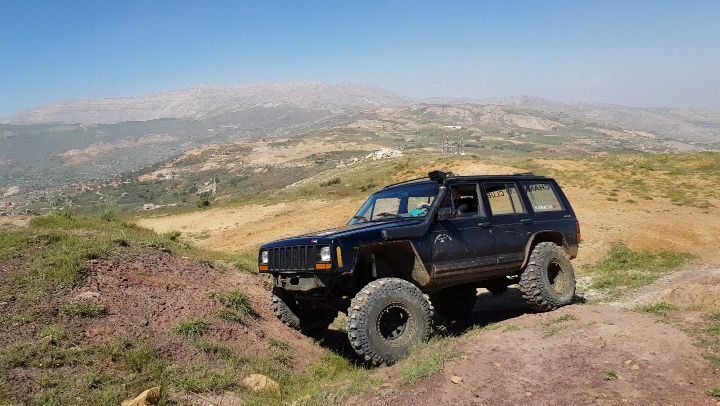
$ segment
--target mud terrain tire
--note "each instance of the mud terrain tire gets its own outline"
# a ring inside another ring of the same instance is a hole
[[[535,246],[531,254],[527,265],[521,276],[519,284],[523,297],[532,308],[538,311],[550,311],[571,303],[575,294],[575,278],[573,269],[569,259],[562,247],[550,242],[541,242]]]
[[[352,299],[348,312],[347,330],[350,343],[356,352],[372,365],[390,365],[406,356],[414,345],[429,340],[433,315],[433,308],[427,297],[412,283],[398,278],[382,278],[369,283]]]
[[[274,289],[272,297],[272,308],[275,314],[284,324],[309,336],[317,334],[327,329],[336,317],[338,312],[330,309],[318,307],[312,308],[304,306],[290,295],[283,291],[278,289]]]
[[[430,296],[430,300],[434,308],[436,315],[446,320],[454,320],[465,316],[472,312],[477,299],[477,289],[474,287],[459,286],[445,289]]]

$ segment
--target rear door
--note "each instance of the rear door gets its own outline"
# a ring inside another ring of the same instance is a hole
[[[451,219],[435,222],[432,227],[431,234],[433,272],[436,277],[443,277],[471,272],[479,268],[495,264],[493,231],[490,226],[480,193],[479,185],[474,182],[449,186],[450,190],[442,204],[443,207],[451,207],[456,211],[456,215]]]
[[[494,252],[498,264],[510,266],[520,265],[524,259],[524,252],[527,241],[532,232],[528,225],[531,225],[533,221],[520,194],[518,185],[514,182],[483,182],[482,186],[484,197],[487,202],[490,216],[489,220],[494,231]]]

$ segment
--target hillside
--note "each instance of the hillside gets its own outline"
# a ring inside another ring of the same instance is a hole
[[[690,152],[719,149],[720,115],[714,112],[670,109],[642,109],[613,106],[559,103],[542,99],[525,97],[473,100],[433,99],[429,105],[378,88],[352,85],[296,84],[277,85],[267,84],[235,87],[208,87],[129,98],[76,101],[19,113],[0,125],[0,191],[19,190],[12,202],[43,199],[54,202],[66,188],[88,182],[126,181],[180,156],[185,152],[211,145],[238,144],[248,146],[243,140],[257,140],[260,146],[267,138],[306,138],[331,137],[334,143],[356,143],[364,151],[386,147],[412,152],[442,151],[445,144],[449,152],[457,152],[461,143],[463,152],[479,154],[542,154],[565,155],[628,152]],[[231,145],[227,153],[237,148]]]
[[[377,154],[352,144],[341,150],[334,143],[293,139],[235,148],[248,175],[231,174],[238,182],[221,181],[209,207],[164,208],[128,218],[108,209],[98,217],[83,217],[64,210],[46,217],[4,217],[0,226],[0,298],[3,314],[0,326],[0,403],[115,404],[152,386],[162,386],[163,402],[185,404],[415,404],[418,396],[438,404],[498,403],[715,404],[720,391],[720,289],[717,234],[719,230],[718,153],[666,154],[620,154],[564,158],[506,154],[488,158],[430,153],[411,155]],[[369,368],[354,357],[345,335],[345,320],[341,314],[328,332],[311,341],[281,325],[270,312],[267,280],[254,272],[257,245],[273,239],[343,224],[369,193],[391,182],[422,176],[431,168],[448,169],[460,174],[507,173],[530,170],[556,177],[568,195],[581,222],[584,238],[575,267],[582,301],[552,313],[532,314],[514,287],[498,297],[479,289],[473,311],[466,317],[445,327],[429,344],[416,348],[409,358],[391,367]],[[178,182],[231,163],[222,145],[182,156],[138,183],[155,182],[172,192]],[[278,389],[255,393],[242,382],[252,373],[263,374],[278,382]],[[239,196],[221,191],[225,184]]]

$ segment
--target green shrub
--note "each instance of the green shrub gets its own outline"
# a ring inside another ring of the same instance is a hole
[[[200,337],[209,332],[210,324],[205,321],[201,319],[195,318],[189,318],[179,323],[175,328],[175,332],[180,335],[187,339],[195,339]]]
[[[605,380],[610,381],[619,379],[618,378],[618,376],[616,372],[614,371],[606,371],[603,376]]]

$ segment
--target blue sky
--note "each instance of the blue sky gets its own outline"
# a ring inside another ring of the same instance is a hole
[[[286,1],[66,1],[0,0],[0,117],[17,110],[69,99],[128,96],[194,86],[250,83],[309,81],[373,84],[413,97],[445,96],[482,97],[517,95],[534,95],[558,100],[611,103],[635,106],[675,106],[720,109],[720,1],[441,1]]]

